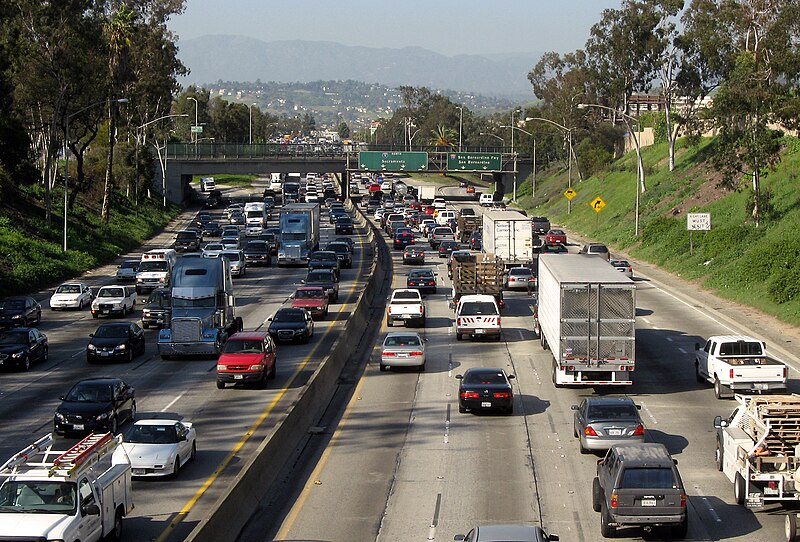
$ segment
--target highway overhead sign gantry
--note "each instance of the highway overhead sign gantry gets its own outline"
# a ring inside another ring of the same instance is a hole
[[[358,161],[359,169],[371,171],[422,171],[427,170],[428,164],[428,152],[380,151],[360,151]]]
[[[462,152],[452,152],[447,154],[447,171],[473,171],[477,172],[502,171],[501,159],[502,157],[501,153],[484,153]]]

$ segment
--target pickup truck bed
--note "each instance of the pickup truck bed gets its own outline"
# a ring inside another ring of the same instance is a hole
[[[719,336],[710,337],[703,348],[696,344],[695,367],[698,382],[708,382],[714,385],[715,396],[718,398],[735,393],[751,393],[782,392],[786,391],[786,382],[788,371],[785,363],[766,355],[766,346],[761,340],[742,336]]]
[[[415,324],[424,327],[425,323],[425,310],[421,295],[418,290],[408,289],[394,290],[390,300],[387,311],[387,327],[393,327],[395,321],[403,321],[406,325]]]

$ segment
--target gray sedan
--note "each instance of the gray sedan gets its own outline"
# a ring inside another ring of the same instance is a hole
[[[392,367],[417,367],[420,372],[424,372],[426,359],[424,342],[418,333],[400,332],[394,332],[388,334],[384,340],[381,352],[380,370],[385,371]]]
[[[574,436],[579,439],[581,453],[584,454],[599,450],[605,451],[618,444],[641,443],[645,442],[645,430],[639,412],[640,406],[635,404],[632,399],[624,397],[588,397],[583,400],[580,405],[574,405],[570,408],[575,411],[574,418]]]
[[[540,527],[536,526],[514,525],[488,525],[476,527],[465,535],[459,534],[454,536],[454,540],[458,541],[475,542],[539,542],[558,541],[559,537],[554,534],[549,534]]]

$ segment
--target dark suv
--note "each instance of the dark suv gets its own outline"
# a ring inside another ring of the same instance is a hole
[[[178,233],[176,237],[174,247],[176,251],[183,252],[187,252],[198,251],[200,248],[200,240],[195,232],[191,230],[185,230]]]
[[[168,288],[158,288],[152,291],[147,301],[142,310],[142,327],[146,329],[152,326],[157,328],[168,327],[170,321],[171,311],[171,290]]]
[[[683,538],[687,535],[688,523],[686,493],[677,466],[664,445],[659,443],[612,445],[603,459],[598,461],[597,474],[593,481],[592,494],[593,509],[601,514],[601,535],[605,538],[615,537],[617,527],[641,526],[648,532],[654,527],[669,527],[673,537]]]

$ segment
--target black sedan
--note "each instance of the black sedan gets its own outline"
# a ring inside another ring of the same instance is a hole
[[[0,368],[15,368],[24,371],[28,371],[33,363],[48,361],[48,338],[36,328],[23,327],[0,331]]]
[[[348,216],[342,216],[337,218],[335,222],[335,235],[352,235],[354,232],[354,225],[352,219]]]
[[[353,261],[352,260],[352,251],[349,244],[344,242],[330,242],[325,248],[326,251],[330,251],[335,253],[339,259],[341,267],[348,269],[352,268]]]
[[[106,431],[114,433],[118,431],[119,425],[129,419],[133,420],[136,412],[135,390],[121,379],[106,377],[81,380],[75,384],[66,395],[59,397],[62,402],[57,408],[54,417],[54,432],[59,434],[101,432]]]
[[[108,322],[100,325],[94,333],[90,334],[91,339],[87,346],[86,352],[87,362],[94,363],[105,361],[132,361],[134,357],[145,353],[145,339],[143,330],[138,324],[130,322]]]
[[[330,223],[335,223],[339,218],[348,217],[347,212],[342,208],[336,208],[334,207],[329,210]]]
[[[398,249],[403,249],[408,245],[414,243],[414,235],[411,229],[406,227],[395,229],[393,235],[393,248]]]
[[[340,275],[340,263],[336,253],[332,251],[315,251],[310,256],[308,266],[309,271],[320,269],[328,269],[333,270],[337,277]]]
[[[462,375],[455,375],[460,380],[459,389],[459,412],[464,413],[468,411],[476,412],[497,410],[509,414],[513,413],[513,392],[510,382],[515,376],[506,374],[504,370],[499,368],[473,368],[468,370]]]
[[[0,327],[26,327],[32,324],[37,324],[41,322],[41,306],[36,300],[29,296],[16,296],[9,297],[0,301]]]
[[[316,269],[314,270],[309,270],[306,279],[302,283],[306,286],[322,286],[326,291],[330,302],[334,302],[338,301],[339,293],[338,277],[332,269]]]
[[[203,224],[201,228],[202,234],[208,237],[221,237],[222,227],[220,223],[215,221],[210,221]]]
[[[449,241],[448,240],[441,242],[437,250],[439,258],[449,258],[451,254],[455,251],[460,249],[460,244],[456,241]]]
[[[300,341],[307,344],[313,336],[314,332],[314,324],[311,315],[306,309],[300,308],[291,308],[285,307],[278,310],[273,317],[269,318],[269,323],[268,331],[275,341],[293,342]]]
[[[271,248],[270,244],[262,240],[253,240],[248,242],[244,249],[244,257],[248,265],[258,265],[269,266],[271,262]]]
[[[428,293],[435,294],[437,290],[436,279],[436,275],[431,269],[412,269],[409,273],[407,279],[407,288],[412,289],[416,289],[420,291],[420,293]]]

